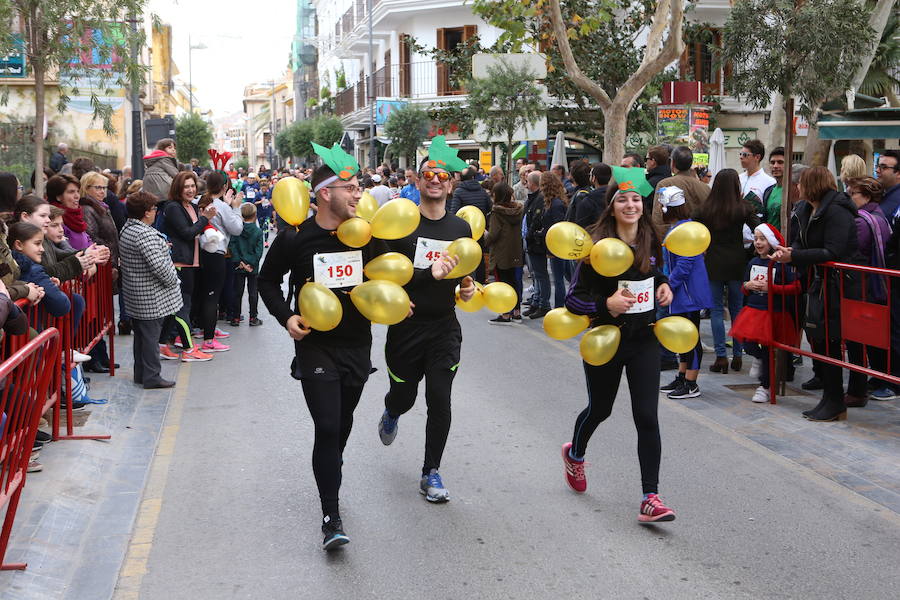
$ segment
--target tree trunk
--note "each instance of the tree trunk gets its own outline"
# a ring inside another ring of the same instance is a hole
[[[43,176],[44,156],[43,138],[45,111],[45,71],[41,62],[32,62],[32,70],[35,82],[35,113],[33,137],[34,141],[34,160],[35,177],[34,194],[40,197],[44,197],[45,185]]]
[[[506,157],[505,164],[505,176],[507,184],[512,185],[512,157],[513,151],[512,149],[513,139],[511,135],[507,139],[507,147],[505,157]]]
[[[630,104],[627,106],[622,103],[614,102],[606,112],[604,116],[604,137],[603,162],[611,166],[618,166],[624,155],[625,142],[627,130],[627,115]]]
[[[784,99],[781,94],[777,93],[773,96],[769,127],[770,134],[765,147],[770,150],[785,144],[785,133],[786,119],[792,119],[792,115],[788,117],[782,109],[784,105]]]

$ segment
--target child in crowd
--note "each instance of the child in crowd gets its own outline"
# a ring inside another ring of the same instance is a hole
[[[783,296],[801,294],[800,282],[792,265],[776,262],[773,271],[774,282],[768,283],[768,266],[771,255],[779,245],[784,246],[785,241],[779,230],[770,224],[757,225],[754,231],[754,248],[757,254],[748,265],[742,289],[747,298],[746,304],[735,320],[729,335],[744,342],[746,350],[757,359],[750,372],[751,376],[758,376],[760,384],[752,398],[752,402],[769,402],[770,371],[769,366],[769,347],[773,341],[772,336],[780,342],[794,346],[798,345],[799,337],[792,314],[791,303],[786,309]],[[773,300],[773,313],[768,310],[768,294],[770,290],[776,294]],[[789,365],[788,369],[793,370],[793,365]]]
[[[268,224],[261,230],[257,223],[257,212],[254,203],[244,203],[241,207],[241,213],[244,223],[241,235],[233,237],[229,246],[232,258],[236,265],[235,270],[234,291],[230,325],[239,326],[241,309],[245,283],[247,289],[250,314],[249,326],[258,326],[263,323],[258,317],[258,305],[257,276],[263,251],[264,232],[268,232]]]
[[[673,293],[673,300],[669,308],[670,315],[686,317],[700,330],[700,311],[712,308],[712,296],[703,255],[688,257],[676,255],[663,248],[663,253],[668,273],[670,287]],[[686,399],[700,396],[700,389],[697,382],[703,351],[700,339],[689,353],[679,355],[679,368],[675,379],[669,384],[660,388],[671,399]],[[690,215],[683,190],[673,185],[658,189],[656,196],[657,201],[662,205],[663,222],[673,228],[690,221]]]
[[[18,222],[9,226],[7,241],[14,257],[20,268],[22,281],[34,283],[44,289],[45,294],[40,304],[52,317],[61,317],[70,311],[72,307],[70,300],[58,287],[59,280],[49,277],[41,265],[42,258],[44,251],[43,243],[44,235],[40,228],[30,223]],[[81,314],[75,314],[75,323],[80,320]]]
[[[259,227],[262,231],[263,235],[264,246],[268,248],[269,231],[273,210],[271,200],[272,196],[269,181],[264,179],[260,183],[260,190],[254,203],[256,210]]]

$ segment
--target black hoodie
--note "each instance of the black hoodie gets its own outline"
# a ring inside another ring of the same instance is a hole
[[[478,207],[482,211],[486,218],[491,213],[491,198],[487,191],[482,187],[478,181],[472,179],[461,182],[454,192],[449,204],[448,212],[455,214],[461,208],[468,205],[473,205]]]
[[[855,223],[858,210],[855,205],[845,193],[829,190],[822,199],[818,210],[814,212],[811,204],[804,202],[797,205],[796,214],[797,231],[790,236],[795,240],[792,247],[792,264],[800,268],[828,261],[851,262],[858,262],[858,246]]]

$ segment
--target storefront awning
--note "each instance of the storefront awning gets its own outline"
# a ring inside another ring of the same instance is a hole
[[[900,120],[895,121],[820,121],[818,125],[820,138],[832,140],[849,139],[900,139]]]

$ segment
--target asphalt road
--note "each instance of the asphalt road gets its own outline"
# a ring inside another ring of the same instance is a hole
[[[329,555],[320,550],[319,505],[310,464],[312,427],[299,384],[288,373],[293,347],[285,332],[265,313],[262,328],[234,328],[233,350],[208,363],[181,367],[180,389],[172,403],[150,484],[158,498],[146,498],[138,524],[142,545],[133,549],[123,572],[133,589],[116,595],[157,600],[343,598],[897,598],[900,516],[664,398],[660,407],[663,447],[660,494],[677,512],[677,521],[645,527],[636,522],[641,487],[626,383],[622,384],[613,416],[599,428],[588,449],[588,493],[576,496],[565,486],[559,446],[570,438],[575,417],[587,402],[576,344],[555,342],[544,336],[537,321],[511,327],[489,327],[485,313],[459,315],[464,330],[463,359],[455,384],[453,425],[441,472],[453,499],[446,505],[428,505],[417,490],[424,440],[424,399],[400,421],[399,437],[390,448],[381,445],[376,429],[388,383],[383,358],[384,327],[374,327],[373,363],[379,368],[367,384],[345,456],[342,514],[352,544]]]

